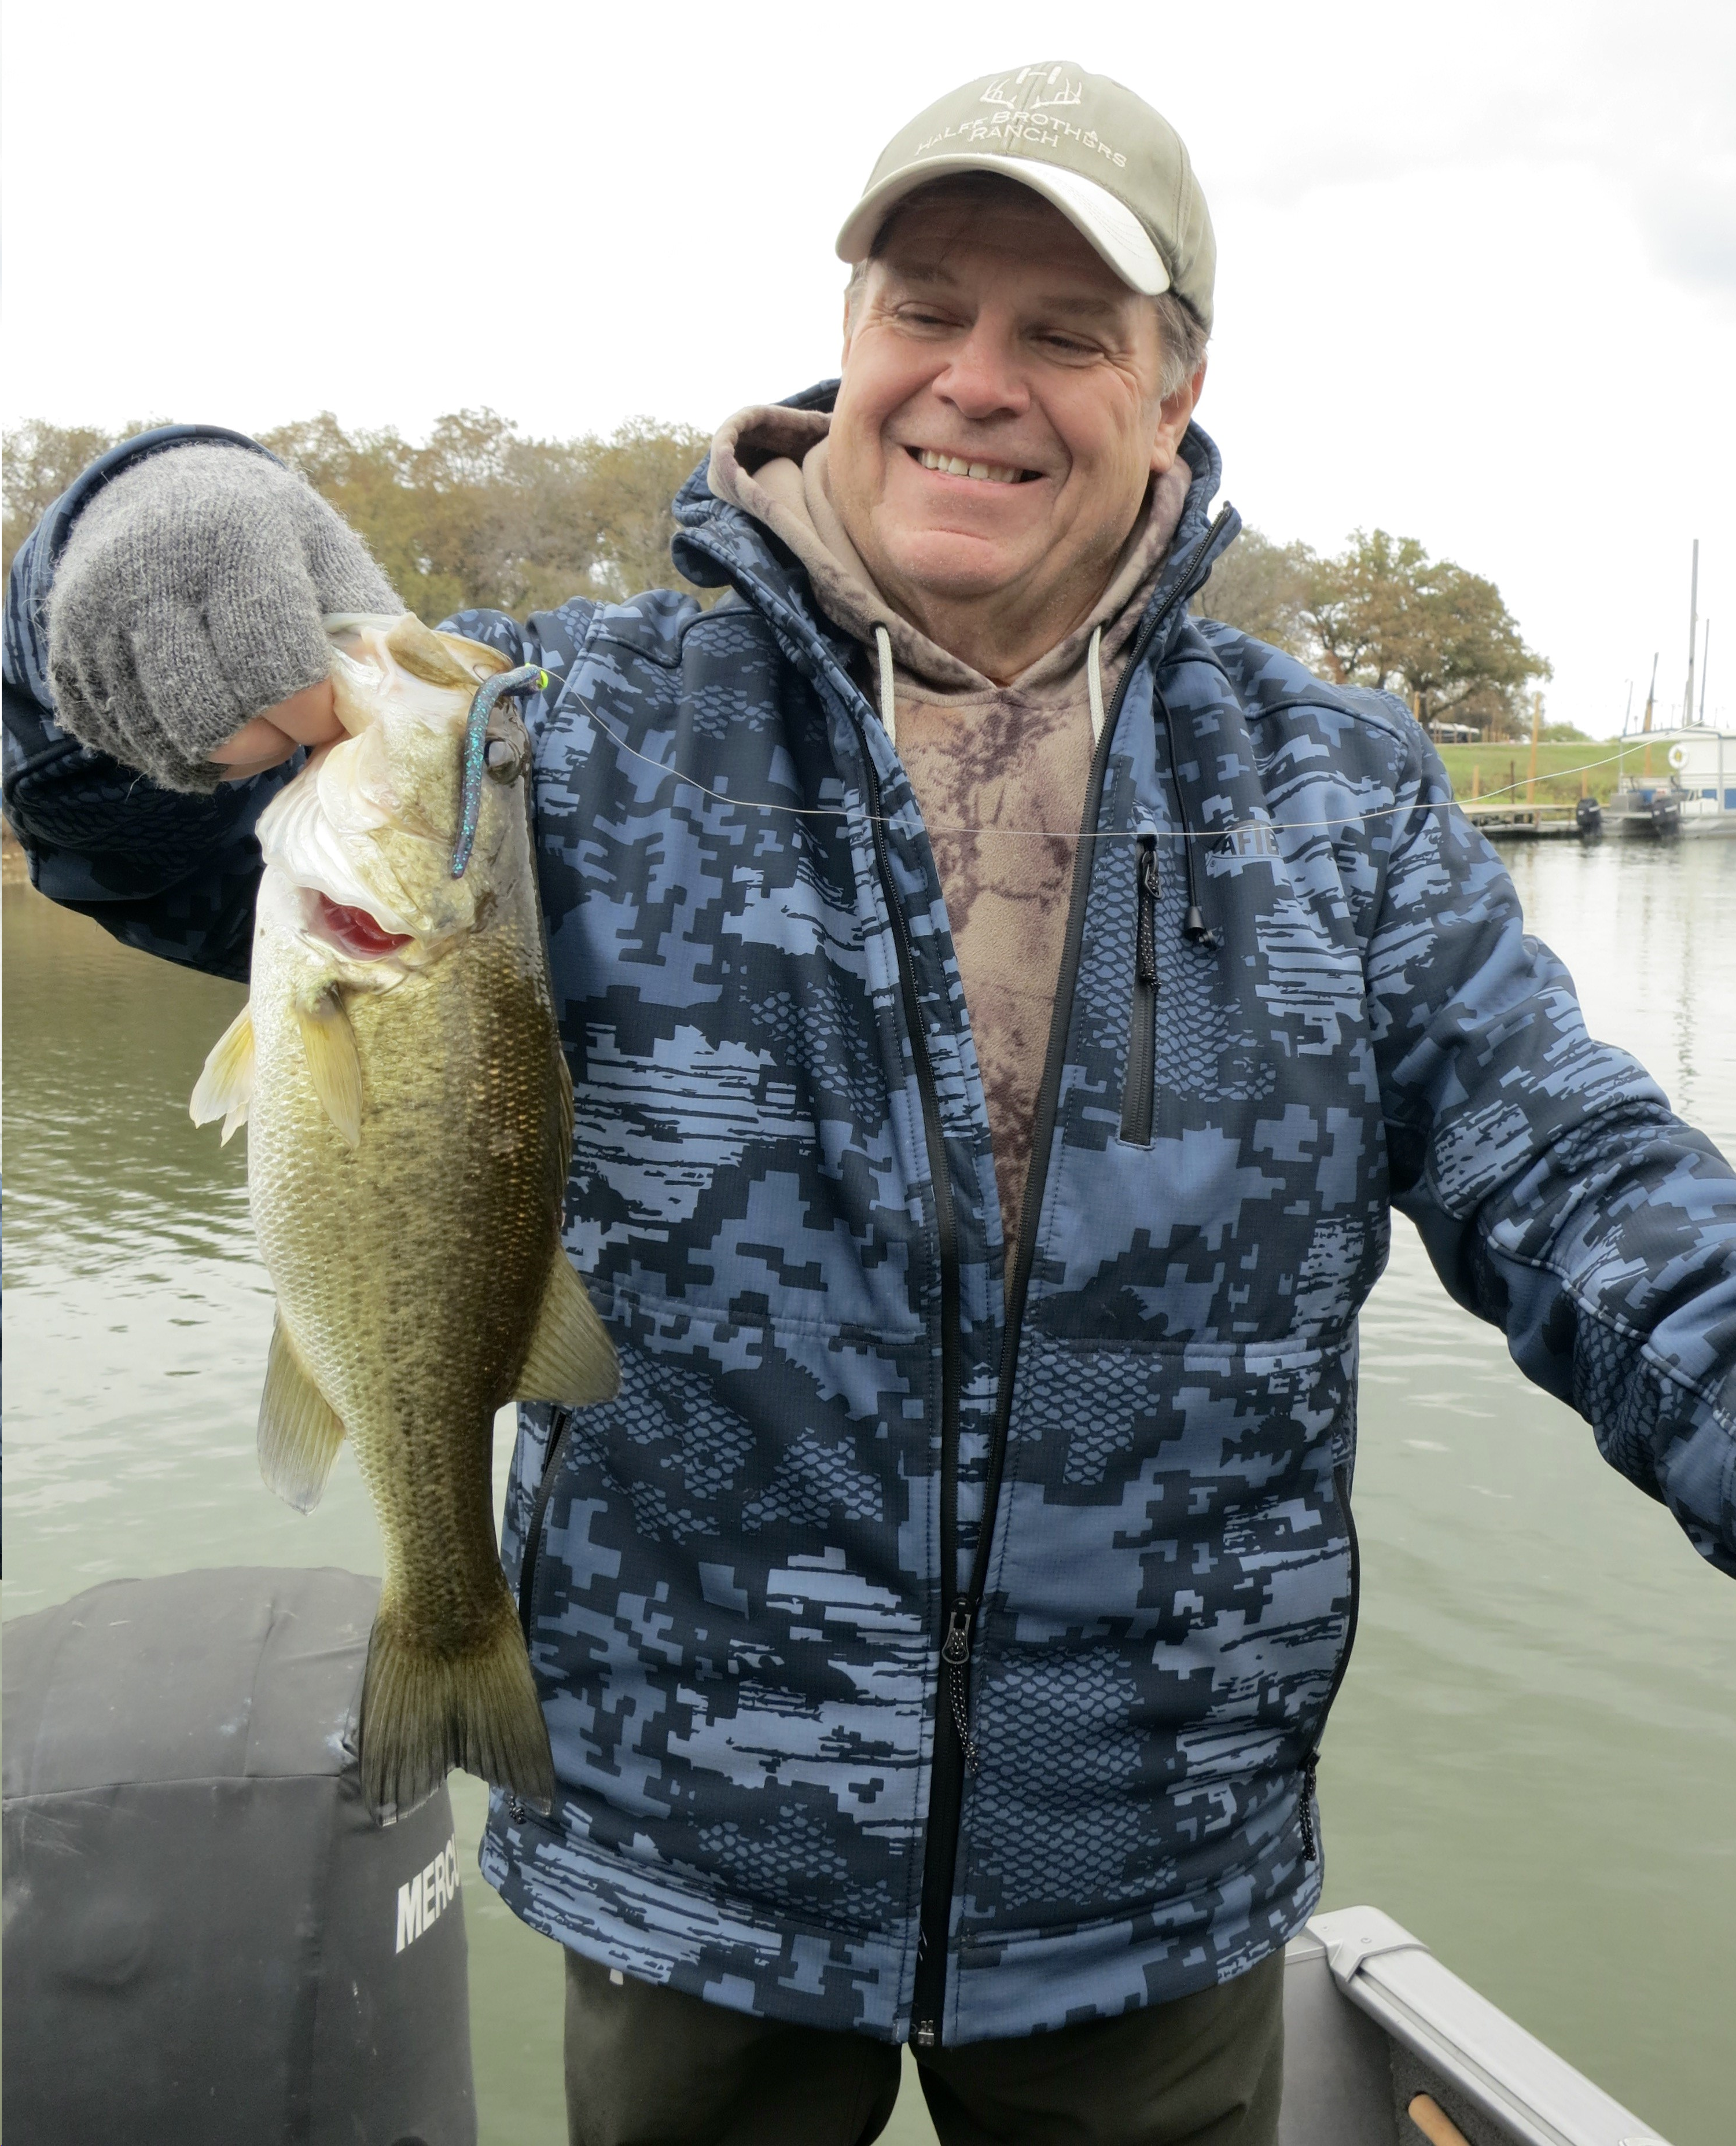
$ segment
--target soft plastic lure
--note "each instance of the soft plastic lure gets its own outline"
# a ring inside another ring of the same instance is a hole
[[[463,876],[471,857],[478,823],[481,786],[486,766],[487,726],[492,711],[501,698],[547,689],[550,674],[536,666],[522,666],[486,680],[473,697],[466,724],[462,773],[461,821],[450,872],[454,880]]]

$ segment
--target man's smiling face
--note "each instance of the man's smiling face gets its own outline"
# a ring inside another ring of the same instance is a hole
[[[831,433],[830,484],[844,525],[886,597],[935,639],[996,677],[1009,677],[1055,643],[1091,610],[1139,514],[1151,472],[1170,466],[1192,408],[1197,380],[1165,400],[1158,322],[1151,302],[1125,286],[1070,222],[1030,189],[1011,184],[919,197],[900,210],[848,307],[842,378]]]

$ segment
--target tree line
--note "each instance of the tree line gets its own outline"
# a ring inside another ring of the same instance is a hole
[[[496,607],[521,616],[580,595],[614,601],[651,586],[687,587],[670,560],[673,495],[705,455],[710,436],[690,427],[631,419],[611,432],[562,440],[532,438],[486,409],[453,412],[438,419],[424,444],[412,443],[395,429],[346,431],[330,412],[257,434],[262,444],[303,475],[362,536],[407,606],[431,621],[470,606]],[[97,454],[148,427],[132,423],[117,433],[32,422],[4,435],[3,565],[52,502]]]
[[[1333,682],[1383,687],[1419,706],[1426,720],[1468,724],[1493,740],[1529,734],[1529,694],[1553,675],[1548,661],[1529,647],[1495,584],[1449,560],[1433,558],[1416,539],[1358,530],[1341,552],[1323,556],[1302,542],[1278,543],[1249,527],[1221,561],[1194,608],[1290,652]],[[1551,731],[1578,736],[1571,725],[1552,725]]]
[[[346,431],[330,412],[260,434],[263,444],[302,472],[361,533],[408,606],[431,621],[475,604],[523,615],[577,594],[615,601],[651,586],[686,586],[670,561],[673,494],[705,454],[708,436],[694,427],[635,418],[609,433],[560,440],[531,437],[491,410],[457,411],[438,419],[425,443],[412,443],[394,429]],[[1495,583],[1449,560],[1433,558],[1416,539],[1359,531],[1334,555],[1273,540],[1250,527],[1220,563],[1195,609],[1289,651],[1333,681],[1381,686],[1419,700],[1427,717],[1473,724],[1493,739],[1529,732],[1528,692],[1552,675],[1547,661],[1527,646]],[[3,564],[51,502],[96,455],[143,425],[116,433],[32,422],[4,436]]]

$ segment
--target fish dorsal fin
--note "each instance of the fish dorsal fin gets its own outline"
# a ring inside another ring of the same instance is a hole
[[[346,1433],[343,1425],[302,1365],[280,1319],[275,1323],[258,1417],[257,1451],[262,1475],[269,1488],[299,1511],[309,1512],[318,1502]]]
[[[308,1001],[297,1002],[296,1015],[313,1088],[337,1130],[352,1150],[359,1145],[362,1093],[360,1062],[354,1033],[340,992],[331,986]]]
[[[551,1265],[536,1331],[513,1397],[521,1400],[548,1401],[567,1406],[581,1406],[612,1398],[619,1390],[619,1370],[613,1346],[581,1281],[557,1245]]]
[[[189,1114],[197,1126],[222,1117],[222,1144],[226,1145],[236,1130],[247,1120],[255,1080],[256,1056],[250,1006],[245,1006],[210,1051],[190,1100]]]
[[[464,666],[446,642],[412,613],[406,613],[393,626],[386,637],[385,647],[402,668],[424,682],[437,686],[455,688],[473,694],[478,681]]]

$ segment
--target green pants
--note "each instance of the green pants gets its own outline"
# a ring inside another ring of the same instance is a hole
[[[921,2085],[942,2146],[1270,2146],[1276,2140],[1283,2055],[1283,1955],[1280,1952],[1236,1980],[1166,2004],[1032,2037],[942,2049],[920,2059]],[[631,1979],[615,1983],[607,1969],[566,1953],[566,2082],[571,2146],[869,2146],[888,2123],[900,2089],[899,2049],[855,2034],[762,2021]]]

